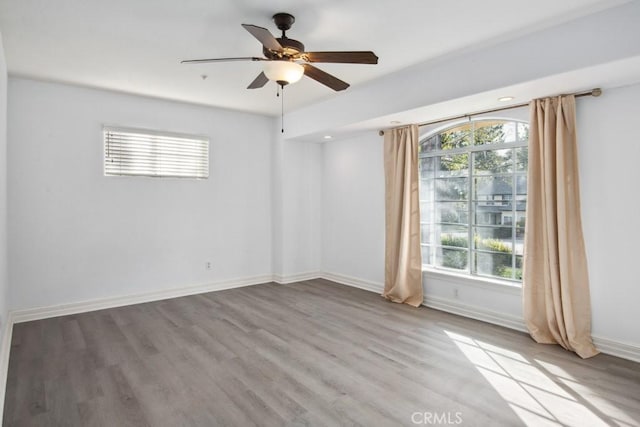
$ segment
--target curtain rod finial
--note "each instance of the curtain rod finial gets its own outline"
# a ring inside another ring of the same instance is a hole
[[[384,131],[382,130],[379,131],[379,136],[383,136],[384,135]]]
[[[598,97],[602,95],[602,89],[600,88],[596,88],[591,91],[591,95],[595,97]]]

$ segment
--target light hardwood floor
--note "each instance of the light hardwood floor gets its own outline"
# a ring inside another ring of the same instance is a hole
[[[456,425],[471,426],[566,425],[579,427],[605,425],[640,426],[640,365],[604,354],[584,361],[557,346],[537,345],[526,334],[425,308],[417,309],[387,302],[377,295],[320,279],[288,285],[268,284],[18,324],[14,328],[5,405],[4,425],[19,426],[215,426],[354,425],[371,426]]]

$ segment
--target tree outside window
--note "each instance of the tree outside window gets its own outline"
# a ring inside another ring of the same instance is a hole
[[[516,281],[522,281],[522,261],[526,212],[526,196],[528,157],[527,147],[529,131],[527,123],[510,120],[499,120],[492,119],[466,122],[428,135],[421,140],[419,148],[420,166],[421,235],[423,264],[434,268]]]

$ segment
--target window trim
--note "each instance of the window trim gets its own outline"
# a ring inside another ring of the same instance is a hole
[[[422,264],[422,274],[427,277],[430,277],[456,284],[460,284],[471,285],[480,288],[496,290],[506,290],[515,294],[521,295],[522,286],[521,282],[493,277],[485,276],[476,276],[465,273],[461,273],[454,270],[438,269],[432,266]]]

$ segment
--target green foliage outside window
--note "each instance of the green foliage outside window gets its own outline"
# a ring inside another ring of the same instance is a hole
[[[522,280],[522,257],[514,252],[514,248],[521,248],[525,221],[521,216],[526,206],[526,173],[528,166],[528,152],[526,144],[529,132],[528,124],[522,122],[489,119],[465,123],[433,134],[422,140],[419,146],[421,157],[421,200],[436,208],[427,212],[426,218],[432,228],[423,242],[432,247],[442,246],[439,250],[426,258],[426,263],[481,275]],[[464,231],[453,231],[458,225],[472,227],[474,235],[472,247]]]
[[[513,270],[510,266],[513,252],[510,246],[499,240],[488,238],[483,239],[476,235],[474,237],[474,245],[477,250],[489,251],[493,254],[491,263],[484,261],[485,265],[476,265],[476,271],[491,271],[492,275],[511,279]],[[443,248],[442,266],[444,267],[462,270],[466,269],[468,261],[467,252],[455,249]],[[468,238],[446,234],[441,236],[441,242],[442,246],[469,249]],[[516,262],[515,279],[522,280],[522,263],[521,258],[517,257]],[[476,263],[482,264],[483,260]]]

